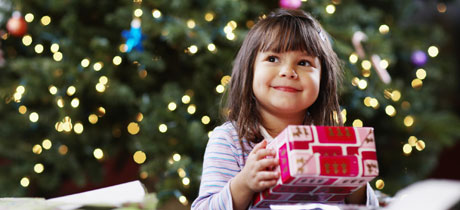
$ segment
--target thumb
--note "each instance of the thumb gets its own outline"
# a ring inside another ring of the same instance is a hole
[[[263,139],[265,140],[263,140],[257,144],[255,146],[251,152],[252,153],[254,153],[261,149],[264,149],[265,148],[267,144],[267,140]]]

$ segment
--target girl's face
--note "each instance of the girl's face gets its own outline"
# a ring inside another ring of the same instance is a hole
[[[254,94],[260,105],[259,111],[262,116],[266,116],[266,114],[282,117],[298,117],[303,120],[307,108],[314,103],[318,96],[320,87],[321,67],[318,57],[308,55],[306,52],[298,51],[290,51],[282,53],[269,52],[259,52],[256,58],[254,66],[253,90]]]

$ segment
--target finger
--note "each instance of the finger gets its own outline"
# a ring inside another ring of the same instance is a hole
[[[257,160],[258,160],[262,159],[268,156],[276,156],[276,151],[273,149],[259,149],[256,153]]]
[[[279,177],[279,172],[277,171],[262,171],[257,173],[257,180],[264,181],[271,181],[275,180],[276,181]]]
[[[268,167],[269,168],[272,168],[278,166],[279,163],[278,159],[270,158],[266,158],[268,159],[262,159],[258,161],[257,162],[257,170],[260,171],[266,171]]]
[[[263,141],[255,145],[256,146],[252,149],[251,153],[255,153],[253,154],[257,153],[258,150],[263,149],[266,147],[267,143],[268,142],[264,139]]]
[[[260,188],[256,191],[260,191],[259,192],[271,187],[275,186],[277,182],[276,180],[268,180],[270,181],[266,180],[268,181],[263,181],[259,182],[259,186],[257,187]]]

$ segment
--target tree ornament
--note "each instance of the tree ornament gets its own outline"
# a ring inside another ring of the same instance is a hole
[[[281,8],[290,9],[298,9],[301,5],[301,0],[280,0],[280,4],[279,2]]]
[[[27,24],[23,17],[22,17],[20,12],[16,11],[14,11],[12,16],[8,21],[6,27],[8,31],[8,33],[12,35],[12,36],[21,37],[26,33],[27,29]]]
[[[125,29],[122,33],[122,35],[126,40],[126,52],[131,52],[133,48],[139,51],[143,51],[142,42],[142,41],[145,37],[142,35],[140,19],[136,18],[134,18],[131,23],[131,28],[129,31]]]
[[[352,39],[352,43],[355,49],[357,54],[358,54],[359,58],[363,59],[365,56],[365,52],[361,42],[367,40],[367,35],[361,31],[357,31],[353,34]]]
[[[425,65],[427,61],[427,57],[426,53],[420,50],[416,50],[418,51],[413,52],[411,58],[413,64],[417,66],[421,66]]]
[[[383,68],[380,64],[381,59],[380,56],[374,54],[374,55],[371,56],[371,61],[373,66],[379,77],[383,83],[388,84],[391,82],[391,77],[388,72],[386,68]]]

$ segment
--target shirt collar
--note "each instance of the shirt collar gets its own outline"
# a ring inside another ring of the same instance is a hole
[[[261,134],[262,135],[264,139],[266,139],[268,143],[269,143],[274,139],[262,125],[259,125],[259,127]]]

